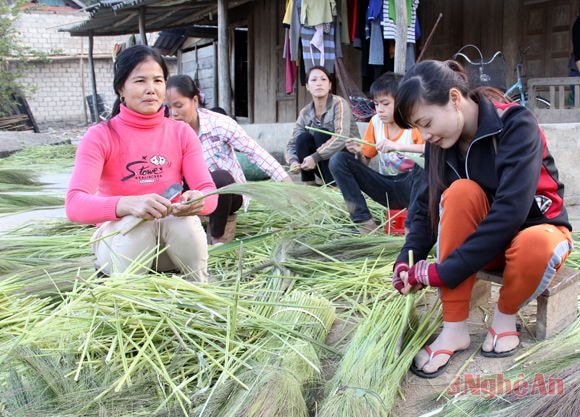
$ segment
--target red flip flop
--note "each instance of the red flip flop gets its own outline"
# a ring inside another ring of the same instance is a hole
[[[510,336],[519,336],[521,332],[517,331],[509,331],[503,332],[498,334],[492,327],[489,327],[489,332],[493,338],[492,351],[487,351],[483,350],[483,346],[480,350],[481,355],[485,357],[497,358],[501,358],[511,356],[515,353],[519,345],[519,341],[517,346],[512,349],[508,351],[500,352],[496,352],[495,349],[497,341],[503,337]]]
[[[449,363],[452,357],[455,353],[463,351],[465,349],[460,349],[456,351],[453,351],[445,349],[440,349],[433,352],[430,346],[426,345],[424,348],[429,355],[429,359],[427,363],[430,363],[434,357],[443,354],[449,355],[449,360],[435,371],[433,372],[426,372],[416,367],[414,361],[411,366],[410,371],[414,374],[422,378],[432,379],[437,377],[442,374]]]

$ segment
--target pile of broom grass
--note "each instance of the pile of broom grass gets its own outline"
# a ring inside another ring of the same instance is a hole
[[[43,193],[43,184],[39,180],[39,174],[70,172],[74,163],[76,147],[69,144],[57,145],[59,146],[48,145],[25,148],[5,158],[0,158],[0,216],[22,212],[38,208],[44,208],[59,207],[63,205],[63,198]]]
[[[354,238],[340,194],[335,190],[266,183],[245,185],[244,192],[254,198],[251,211],[239,215],[238,227],[240,240],[210,249],[210,284],[189,283],[181,278],[153,272],[142,277],[131,271],[104,279],[96,276],[89,242],[94,228],[56,220],[29,224],[0,236],[0,382],[0,405],[8,416],[111,415],[309,415],[324,387],[321,360],[341,361],[342,352],[324,341],[336,320],[354,325],[379,305],[388,306],[393,295],[388,285],[392,262],[403,240],[379,235]],[[418,347],[407,345],[406,357],[412,356]],[[374,207],[375,214],[382,217],[383,208]]]
[[[63,205],[63,197],[42,194],[42,184],[37,180],[35,176],[28,171],[4,168],[0,168],[0,216],[3,215],[32,210],[36,208],[59,207]]]
[[[27,172],[50,173],[65,173],[70,172],[74,164],[74,159],[76,151],[76,146],[71,144],[62,144],[58,145],[47,145],[27,147],[5,158],[0,158],[0,169],[5,170],[22,170],[25,166]]]
[[[389,282],[394,260],[403,242],[402,238],[384,235],[354,236],[341,196],[335,189],[264,183],[246,185],[244,191],[254,199],[247,213],[239,213],[237,241],[210,249],[210,284],[198,284],[185,281],[179,276],[154,273],[139,277],[131,271],[106,279],[96,277],[89,241],[95,228],[56,221],[29,224],[0,237],[0,413],[12,416],[62,416],[69,415],[150,416],[306,416],[317,410],[326,415],[390,416],[402,380],[415,354],[439,326],[439,305],[425,301],[428,291],[404,299],[393,292]],[[322,370],[326,362],[336,368],[335,376],[326,382]],[[384,218],[384,208],[370,203],[375,218]],[[567,263],[578,269],[578,255],[572,254]]]

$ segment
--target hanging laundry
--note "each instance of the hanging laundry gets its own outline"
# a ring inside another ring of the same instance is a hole
[[[283,58],[286,58],[287,49],[288,49],[291,62],[292,61],[297,61],[299,56],[298,52],[298,48],[300,36],[300,10],[301,0],[287,0],[284,17],[282,22],[284,27],[289,29],[288,36],[289,48],[284,47],[283,54]]]
[[[284,41],[284,51],[283,56],[285,59],[285,91],[287,95],[293,94],[295,82],[297,77],[297,66],[296,61],[291,60],[290,47],[290,41],[289,36],[290,28],[286,26],[285,30]]]
[[[329,72],[333,73],[336,57],[335,22],[329,24],[319,25],[315,27],[305,26],[301,26],[301,39],[305,69],[307,73],[312,66],[320,65],[324,66]]]
[[[369,65],[384,65],[384,46],[383,41],[382,31],[379,20],[374,20],[368,23],[371,25],[370,32],[369,60]]]
[[[349,17],[348,4],[347,0],[337,0],[337,9],[338,23],[340,27],[339,36],[340,34],[341,43],[346,44],[350,44],[349,25]]]
[[[382,20],[383,30],[383,35],[384,39],[391,39],[396,40],[397,34],[397,30],[396,21],[394,0],[383,0],[383,16]],[[415,30],[417,17],[416,12],[419,4],[419,0],[407,0],[407,43],[415,44],[416,40],[416,35]]]
[[[350,43],[355,47],[354,42],[356,34],[356,30],[358,19],[357,15],[358,7],[358,0],[348,0],[348,8],[349,30],[349,35]]]
[[[384,65],[384,52],[383,37],[381,25],[383,9],[382,0],[370,0],[367,11],[367,25],[365,30],[367,39],[370,39],[369,50],[369,58],[368,63],[371,65]]]
[[[302,25],[314,27],[321,24],[332,23],[334,18],[337,14],[336,7],[336,0],[302,0],[301,8],[300,21]]]
[[[381,21],[382,20],[383,8],[383,0],[370,0],[368,4],[367,13],[367,21],[377,20]]]

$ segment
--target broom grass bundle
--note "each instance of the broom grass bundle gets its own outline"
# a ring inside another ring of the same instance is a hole
[[[305,257],[314,260],[336,260],[343,261],[354,260],[364,258],[390,257],[398,255],[403,242],[402,238],[378,234],[365,236],[340,236],[330,242],[322,233],[314,244],[303,242],[298,239],[288,253],[290,257],[297,259]]]
[[[76,369],[75,356],[59,354],[55,352],[20,346],[12,352],[11,361],[3,367],[6,382],[0,393],[0,402],[6,415],[14,417],[109,416],[125,417],[152,416],[152,412],[158,405],[155,385],[150,382],[136,384],[121,393],[111,393],[107,401],[97,401],[89,407],[80,399],[97,397],[106,387],[107,381],[114,377],[105,370],[103,375],[97,375],[87,372],[83,372],[77,382],[67,376]]]
[[[7,169],[21,169],[24,165],[28,169],[40,172],[68,172],[73,167],[76,151],[76,146],[69,144],[61,144],[59,145],[47,145],[28,147],[21,150],[5,158],[0,158],[0,168]]]
[[[488,416],[517,417],[521,416],[538,417],[550,416],[575,417],[580,409],[580,352],[578,347],[580,343],[580,319],[577,319],[567,330],[533,346],[521,355],[515,358],[513,367],[502,375],[502,386],[497,385],[497,375],[482,376],[480,384],[456,394],[437,415],[446,416],[484,415]],[[510,381],[509,387],[504,381]]]
[[[4,194],[0,194],[0,214],[5,214],[26,211],[40,208],[61,207],[64,203],[64,199],[60,197],[39,195],[24,195]]]
[[[293,239],[288,249],[287,258],[283,266],[294,280],[293,287],[305,291],[309,288],[313,288],[347,311],[347,315],[358,312],[369,313],[369,309],[378,297],[385,297],[385,287],[390,288],[390,279],[393,263],[400,250],[401,240],[393,237],[376,235],[362,236],[341,236],[329,242],[325,241],[318,233],[314,233]]]
[[[115,377],[99,395],[98,399],[109,398],[110,393],[119,392],[131,386],[137,381],[158,380],[161,385],[167,401],[177,401],[182,409],[186,409],[189,399],[185,392],[187,385],[209,384],[212,379],[211,375],[223,368],[225,353],[222,343],[226,339],[225,322],[227,304],[215,305],[201,293],[188,292],[181,288],[184,284],[175,279],[146,277],[141,279],[127,277],[108,278],[106,283],[81,286],[47,317],[40,321],[20,337],[20,344],[28,344],[56,350],[71,355],[78,354],[78,364],[71,378],[78,381],[81,372],[90,372],[98,376],[107,368]],[[235,349],[243,350],[243,341],[237,340],[231,342]],[[158,280],[173,281],[164,284]]]
[[[261,182],[233,183],[201,196],[178,204],[190,204],[204,199],[212,195],[235,194],[244,195],[258,201],[263,205],[274,211],[280,216],[287,219],[293,224],[311,224],[321,223],[330,218],[330,215],[342,205],[342,196],[337,191],[323,188],[306,187],[302,185],[268,181],[259,181]],[[137,219],[135,223],[121,233],[127,234],[147,220]]]
[[[320,362],[316,351],[311,343],[291,335],[279,335],[273,334],[264,340],[263,349],[256,357],[252,369],[244,371],[238,378],[248,387],[245,388],[231,381],[224,383],[218,382],[206,401],[196,411],[195,415],[213,417],[248,417],[271,416],[304,417],[308,416],[308,408],[305,393],[308,385],[320,377]],[[307,338],[321,343],[326,337],[335,317],[334,307],[325,299],[311,296],[298,292],[294,292],[280,300],[281,305],[276,307],[270,317]]]
[[[34,324],[51,313],[55,306],[52,300],[32,296],[26,297],[15,297],[0,291],[0,329],[2,329],[0,333],[0,364],[4,357],[11,354],[10,349],[3,349],[8,346],[18,341],[21,336],[30,330]]]
[[[0,183],[4,185],[5,184],[10,184],[24,186],[39,186],[43,183],[38,182],[35,176],[28,171],[11,169],[0,169]]]
[[[132,385],[135,381],[155,380],[161,389],[160,409],[175,403],[185,414],[191,402],[189,396],[192,392],[207,390],[221,373],[244,385],[235,375],[241,369],[250,369],[249,361],[260,352],[272,350],[262,342],[265,335],[270,334],[279,339],[290,337],[324,348],[322,343],[312,338],[305,329],[294,330],[294,323],[260,315],[260,308],[270,301],[257,301],[257,285],[240,286],[236,288],[188,283],[179,278],[155,274],[139,277],[129,272],[101,280],[94,276],[76,281],[70,293],[66,294],[53,310],[44,312],[40,320],[34,320],[10,334],[15,342],[3,344],[3,352],[7,357],[14,346],[29,345],[70,355],[78,355],[78,364],[72,378],[76,380],[83,371],[100,375],[105,367],[116,377],[94,401],[101,400]],[[302,308],[291,299],[282,304],[277,300],[275,306],[298,310]],[[236,332],[232,331],[232,323],[236,323]]]
[[[412,314],[416,304],[424,295],[420,294],[403,297],[395,292],[390,292],[386,298],[378,298],[369,314],[360,321],[334,376],[328,385],[327,393],[318,415],[322,417],[353,417],[362,416],[369,417],[390,416],[400,384],[411,364],[414,357],[440,324],[438,302],[434,304],[421,318]],[[399,336],[406,332],[402,346],[398,345]]]
[[[50,221],[46,220],[38,223],[29,223],[0,235],[0,281],[3,274],[14,274],[25,275],[25,271],[42,280],[42,275],[51,274],[62,275],[78,268],[85,269],[93,267],[94,261],[91,248],[87,244],[94,230],[93,226],[79,225],[62,220],[56,220]],[[21,278],[27,280],[26,276]]]

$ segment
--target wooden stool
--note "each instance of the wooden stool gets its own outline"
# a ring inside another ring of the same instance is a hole
[[[536,326],[536,339],[541,340],[551,337],[556,334],[574,321],[577,317],[577,310],[578,306],[577,299],[577,281],[580,276],[580,270],[567,267],[562,267],[556,274],[546,289],[537,297]],[[489,303],[491,290],[491,282],[502,283],[502,277],[501,272],[481,271],[477,273],[477,279],[472,292],[472,299],[470,309],[479,306]]]

